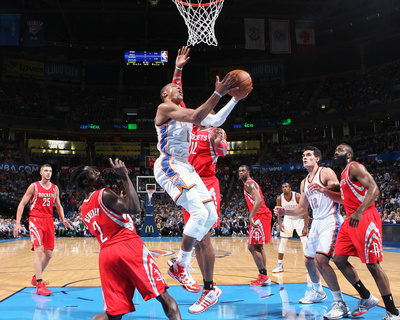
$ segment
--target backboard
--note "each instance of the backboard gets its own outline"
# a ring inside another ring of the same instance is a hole
[[[153,176],[137,176],[136,179],[136,190],[138,194],[147,194],[147,190],[150,189],[154,189],[155,187],[155,194],[165,193],[165,190],[160,187]]]

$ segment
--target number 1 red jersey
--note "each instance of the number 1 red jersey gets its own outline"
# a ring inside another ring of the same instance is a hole
[[[29,213],[31,217],[48,218],[53,218],[53,205],[56,198],[57,194],[58,187],[52,183],[50,183],[50,188],[46,189],[41,183],[42,182],[38,181],[33,183],[34,189],[34,193],[30,200],[30,209]]]
[[[195,126],[192,131],[191,135],[191,139],[189,153],[189,163],[193,165],[196,171],[200,177],[207,177],[216,175],[216,168],[218,157],[215,145],[212,139],[210,139],[210,135],[214,128],[212,127],[208,129],[198,130],[198,126]]]
[[[115,242],[124,241],[131,239],[140,237],[136,233],[132,219],[128,214],[115,212],[105,206],[103,202],[103,196],[105,189],[103,188],[92,193],[89,198],[84,200],[81,207],[82,220],[89,230],[91,234],[96,237],[102,248],[117,243]]]

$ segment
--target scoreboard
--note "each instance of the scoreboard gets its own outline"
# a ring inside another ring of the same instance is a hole
[[[146,156],[145,161],[145,167],[148,168],[153,168],[156,160],[157,160],[158,157],[156,156]]]
[[[125,51],[124,56],[124,60],[127,65],[136,65],[145,66],[149,65],[154,66],[161,66],[168,62],[168,51]]]

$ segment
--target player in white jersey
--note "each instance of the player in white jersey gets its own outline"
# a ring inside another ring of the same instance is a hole
[[[198,292],[202,290],[187,270],[193,248],[197,242],[201,240],[217,220],[217,213],[211,197],[203,182],[192,165],[188,162],[190,139],[193,124],[217,126],[221,125],[237,102],[234,98],[222,109],[216,115],[209,115],[222,96],[232,90],[238,90],[235,86],[237,82],[235,75],[228,73],[221,82],[217,76],[214,92],[208,100],[196,109],[185,108],[181,106],[183,99],[183,90],[178,84],[174,83],[167,84],[160,92],[163,103],[158,106],[155,121],[156,130],[158,135],[158,148],[160,152],[160,156],[155,163],[154,170],[155,179],[167,192],[177,204],[183,207],[191,214],[184,229],[181,248],[177,259],[168,271],[169,275],[180,282],[181,286],[190,292]],[[189,50],[185,51],[186,59],[180,68],[187,63]]]
[[[289,238],[293,237],[293,233],[295,229],[299,236],[302,243],[304,254],[307,240],[308,228],[308,212],[302,216],[286,216],[284,217],[278,216],[278,220],[280,233],[280,243],[278,251],[278,262],[276,268],[271,271],[274,273],[284,272],[283,265],[283,259],[285,251]],[[287,209],[294,209],[300,201],[300,194],[295,192],[291,191],[291,185],[286,182],[282,184],[282,189],[283,193],[278,196],[277,201],[277,206],[281,206]]]
[[[299,300],[300,303],[312,303],[323,302],[327,297],[322,287],[320,276],[322,275],[332,293],[334,299],[333,308],[323,317],[327,319],[339,319],[346,317],[350,314],[349,308],[343,299],[336,275],[329,262],[334,250],[334,244],[343,218],[340,216],[338,204],[333,202],[326,193],[322,193],[318,191],[310,191],[308,187],[310,183],[316,183],[322,186],[338,183],[336,175],[332,169],[319,167],[318,163],[321,158],[321,153],[319,149],[313,146],[309,146],[304,148],[302,157],[303,161],[303,166],[307,169],[308,173],[307,177],[301,182],[301,194],[300,201],[296,208],[288,210],[281,206],[276,206],[274,210],[275,214],[280,215],[304,215],[308,210],[308,205],[312,207],[313,219],[305,250],[305,263],[310,277],[313,284],[313,290],[311,294]]]

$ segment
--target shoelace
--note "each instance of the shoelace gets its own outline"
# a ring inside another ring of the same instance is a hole
[[[205,296],[208,294],[205,292],[203,292],[201,296],[196,302],[197,305],[201,305],[201,303],[203,303],[205,299]]]
[[[42,283],[46,286],[47,286],[51,283],[47,280],[45,282],[43,279],[41,282]],[[39,283],[38,284],[39,286]]]

